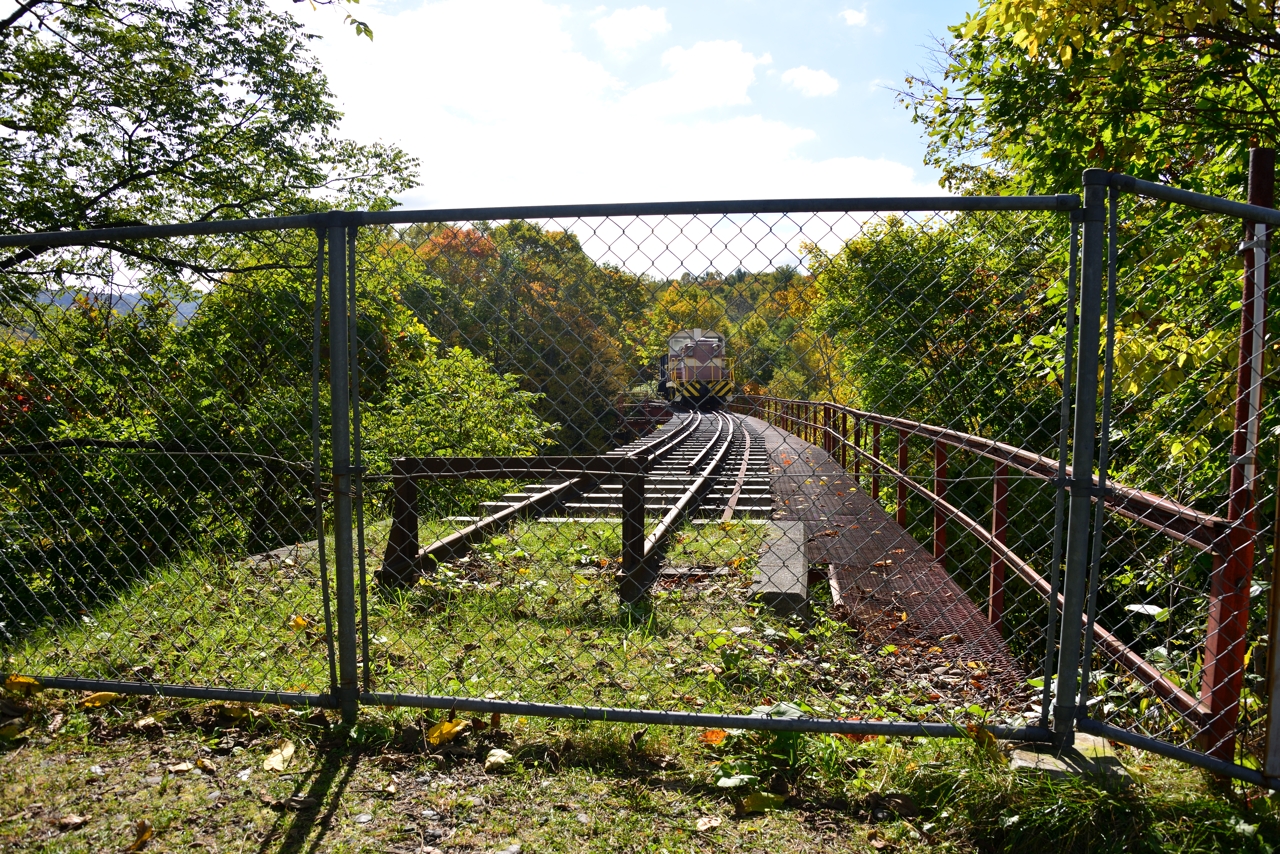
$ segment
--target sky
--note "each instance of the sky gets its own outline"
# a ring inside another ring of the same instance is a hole
[[[923,164],[925,141],[893,93],[907,74],[930,64],[934,42],[976,6],[976,0],[847,0],[838,3],[815,0],[690,0],[613,5],[535,0],[367,0],[350,10],[373,27],[374,39],[359,37],[342,21],[346,10],[276,0],[321,39],[312,42],[344,116],[342,133],[360,142],[393,142],[421,160],[421,185],[399,197],[408,208],[470,207],[487,205],[941,194],[936,172]]]

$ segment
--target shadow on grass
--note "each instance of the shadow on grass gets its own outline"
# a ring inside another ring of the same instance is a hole
[[[310,773],[309,786],[306,779],[300,781],[292,796],[314,800],[315,805],[295,812],[282,812],[272,827],[266,832],[258,854],[298,854],[305,846],[308,854],[315,854],[331,829],[334,816],[342,805],[342,797],[358,768],[361,756],[361,749],[334,746],[324,752],[321,764]],[[307,840],[313,829],[318,826],[320,830],[308,847]]]

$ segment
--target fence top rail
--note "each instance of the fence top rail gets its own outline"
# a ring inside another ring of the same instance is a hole
[[[1047,211],[1068,212],[1080,208],[1080,196],[1073,194],[1027,196],[945,196],[696,201],[679,202],[580,204],[375,211],[334,211],[288,216],[196,222],[159,225],[135,225],[90,229],[0,235],[0,248],[57,247],[100,245],[127,240],[216,235],[296,229],[522,219],[598,218],[616,216],[674,216],[712,214],[758,214],[933,211],[937,212],[984,211]]]
[[[1172,187],[1122,174],[1107,173],[1107,183],[1121,191],[1145,197],[1182,205],[1209,212],[1222,214],[1257,223],[1280,225],[1280,211]]]

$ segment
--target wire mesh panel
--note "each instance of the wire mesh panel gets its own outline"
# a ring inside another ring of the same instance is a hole
[[[4,673],[43,678],[49,685],[124,683],[127,691],[150,685],[222,687],[313,695],[329,690],[331,658],[317,517],[316,458],[328,424],[318,422],[317,242],[315,232],[283,230],[231,236],[112,240],[85,246],[36,245],[7,251],[0,273],[0,647]]]
[[[1115,199],[1114,360],[1106,470],[1112,493],[1098,545],[1101,560],[1093,582],[1094,633],[1088,708],[1096,720],[1256,768],[1264,747],[1268,557],[1274,538],[1277,413],[1268,393],[1276,381],[1272,346],[1260,313],[1258,430],[1245,449],[1232,447],[1250,418],[1241,403],[1242,261],[1254,262],[1252,247],[1241,254],[1241,220],[1124,194]],[[1117,654],[1122,650],[1132,658],[1127,667]]]
[[[1071,231],[1067,198],[1039,202],[1042,210],[884,211],[701,213],[678,209],[637,213],[506,216],[363,227],[356,245],[356,284],[366,616],[363,659],[367,700],[474,708],[515,702],[695,713],[748,714],[938,725],[1040,725],[1054,557],[1055,505],[1067,333]]]

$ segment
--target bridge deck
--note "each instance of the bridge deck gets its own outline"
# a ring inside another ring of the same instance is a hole
[[[925,549],[866,493],[856,488],[852,477],[824,450],[761,420],[748,418],[764,440],[770,458],[775,520],[804,522],[808,560],[827,570],[836,609],[864,630],[868,639],[876,643],[911,644],[942,651],[926,657],[940,661],[980,662],[988,674],[982,694],[992,690],[1008,699],[1025,694],[1025,679],[999,633],[986,619],[975,604]]]

